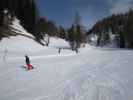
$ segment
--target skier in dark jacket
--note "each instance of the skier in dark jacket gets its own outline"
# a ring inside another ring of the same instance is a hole
[[[30,61],[28,56],[26,55],[25,54],[26,61],[26,65],[30,64]]]
[[[61,48],[59,48],[58,51],[59,55],[61,51]]]
[[[26,55],[25,54],[27,68],[28,70],[33,69],[33,67],[30,63],[30,60],[28,56]]]

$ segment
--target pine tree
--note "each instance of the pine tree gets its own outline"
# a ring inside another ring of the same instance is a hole
[[[124,28],[124,32],[125,34],[124,33],[127,43],[127,47],[132,48],[133,48],[133,33],[132,35],[133,31],[133,10],[130,9],[130,10],[127,16],[127,22]]]
[[[71,27],[68,32],[68,39],[72,48],[72,49],[76,50],[82,45],[80,44],[86,41],[85,37],[85,33],[83,29],[83,26],[81,24],[81,18],[78,13],[76,13],[74,23]]]
[[[74,48],[75,44],[75,41],[74,36],[75,38],[74,33],[75,35],[74,30],[74,26],[73,24],[69,30],[68,28],[68,35],[67,33],[68,37],[67,35],[68,39],[67,39],[69,42],[70,46],[73,51],[75,47]]]
[[[66,34],[65,29],[61,26],[59,26],[59,37],[65,39],[66,38]]]

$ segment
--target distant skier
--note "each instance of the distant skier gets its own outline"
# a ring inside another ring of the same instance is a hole
[[[26,61],[26,65],[28,70],[29,70],[33,69],[33,67],[30,63],[30,59],[29,59],[28,55],[25,55]]]
[[[75,48],[75,52],[78,53],[78,48]]]
[[[59,48],[58,51],[59,55],[61,51],[61,48]]]

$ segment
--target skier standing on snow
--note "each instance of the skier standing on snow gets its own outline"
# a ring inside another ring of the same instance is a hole
[[[26,55],[25,54],[27,68],[29,70],[33,69],[33,67],[30,63],[30,60],[28,56]]]
[[[61,48],[59,48],[58,51],[59,55],[61,51]]]

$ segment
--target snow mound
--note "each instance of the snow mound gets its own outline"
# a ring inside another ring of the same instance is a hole
[[[9,38],[4,38],[0,43],[0,50],[2,50],[2,51],[6,49],[12,51],[17,51],[17,52],[22,51],[25,52],[23,51],[27,52],[25,51],[30,52],[42,49],[43,48],[45,48],[33,40],[26,37],[20,36],[13,36]]]
[[[55,37],[51,37],[53,38],[50,38],[50,46],[49,44],[50,47],[61,48],[69,48],[70,47],[68,42],[63,39]]]

